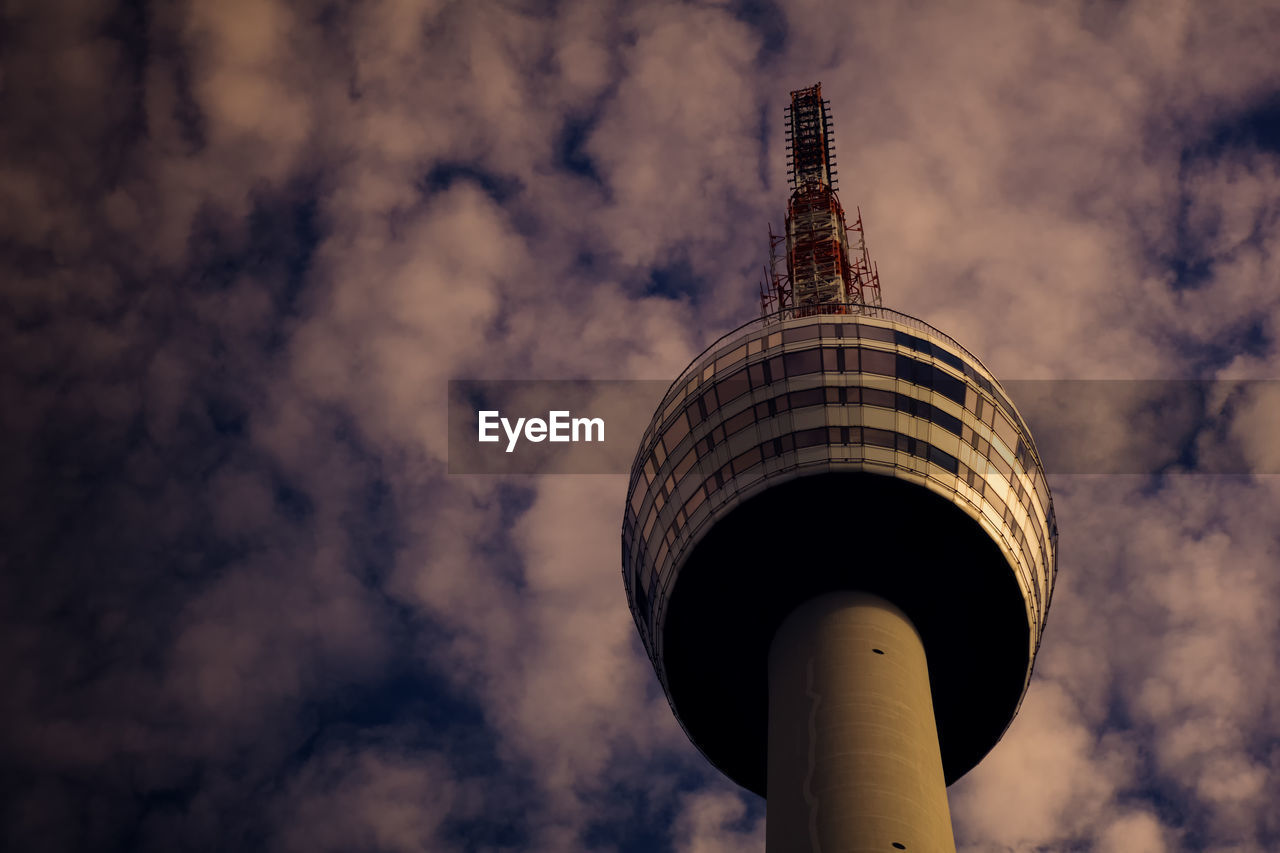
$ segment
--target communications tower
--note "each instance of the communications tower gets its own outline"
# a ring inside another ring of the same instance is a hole
[[[671,385],[642,440],[633,464],[622,530],[623,579],[634,620],[674,714],[696,747],[730,779],[766,798],[767,852],[955,851],[945,788],[977,764],[1011,724],[1029,682],[1056,578],[1056,522],[1044,472],[1029,430],[994,376],[958,342],[919,319],[881,307],[878,272],[867,256],[860,213],[850,229],[837,196],[830,111],[818,85],[792,92],[787,117],[790,194],[784,234],[771,238],[760,316],[710,345]]]

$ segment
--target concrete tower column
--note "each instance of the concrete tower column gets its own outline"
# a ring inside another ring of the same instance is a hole
[[[807,601],[786,618],[773,638],[769,659],[769,686],[766,853],[951,853],[955,851],[924,647],[917,631],[905,614],[883,598],[858,592],[832,592]]]

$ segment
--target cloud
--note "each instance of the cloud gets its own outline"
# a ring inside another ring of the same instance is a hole
[[[1,702],[0,843],[8,849],[231,847],[239,849],[760,849],[761,802],[726,788],[678,731],[636,638],[618,579],[617,542],[622,478],[446,476],[446,383],[449,378],[671,378],[713,337],[751,316],[767,221],[780,222],[785,196],[780,118],[787,90],[821,80],[833,106],[845,207],[861,207],[888,304],[936,322],[1009,379],[1274,377],[1277,152],[1231,127],[1255,120],[1279,85],[1270,49],[1280,26],[1267,8],[1210,9],[1193,4],[988,3],[965,9],[886,3],[371,3],[19,4],[10,9],[0,65],[0,387],[0,539],[0,662],[11,675]],[[952,793],[963,849],[1266,850],[1280,837],[1276,816],[1274,518],[1280,499],[1266,478],[1058,478],[1053,482],[1062,532],[1059,584],[1035,683],[1007,740]],[[1272,407],[1259,385],[1213,401],[1202,441],[1267,466]]]

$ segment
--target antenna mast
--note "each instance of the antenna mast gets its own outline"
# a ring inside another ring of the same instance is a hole
[[[786,111],[787,125],[788,183],[791,188],[784,235],[774,235],[770,228],[770,261],[761,290],[761,316],[777,315],[777,319],[824,314],[862,313],[881,304],[878,270],[868,257],[860,211],[852,229],[847,228],[844,212],[837,195],[832,123],[828,101],[821,97],[821,84],[791,92],[791,104]],[[785,272],[781,272],[778,251],[785,242]],[[850,229],[855,240],[851,246]]]

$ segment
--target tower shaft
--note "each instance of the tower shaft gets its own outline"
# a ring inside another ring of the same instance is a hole
[[[897,850],[955,853],[924,646],[908,616],[883,598],[855,591],[823,594],[796,609],[781,625],[770,648],[766,846],[768,853],[892,853]]]

